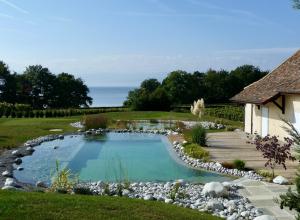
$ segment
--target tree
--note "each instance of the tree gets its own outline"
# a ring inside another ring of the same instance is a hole
[[[286,160],[291,160],[293,161],[297,159],[293,156],[292,156],[290,151],[293,143],[293,140],[289,138],[285,137],[283,142],[285,143],[281,144],[276,136],[272,136],[267,135],[266,137],[260,138],[262,137],[257,137],[255,141],[256,149],[262,152],[263,157],[267,159],[267,162],[265,163],[265,167],[269,166],[272,170],[272,175],[274,179],[274,170],[276,166],[277,165],[275,164],[282,165],[285,170],[286,168]]]
[[[15,103],[16,99],[16,82],[15,75],[12,75],[8,67],[4,62],[0,61],[0,101],[5,102],[11,103]]]
[[[300,9],[300,0],[293,0],[294,4],[293,7],[296,9]]]
[[[269,71],[261,71],[259,68],[252,65],[244,65],[238,67],[230,72],[228,78],[227,82],[229,97],[231,97],[240,92],[247,86],[252,83],[260,79],[265,76],[268,72]]]
[[[163,87],[169,95],[172,103],[174,105],[188,104],[193,102],[195,99],[194,95],[195,95],[193,90],[194,86],[192,86],[195,82],[193,79],[192,75],[184,71],[178,70],[179,71],[174,71],[172,72],[163,80],[162,85]]]
[[[31,105],[35,108],[43,108],[48,106],[52,106],[54,102],[54,91],[55,75],[51,73],[48,69],[40,65],[33,65],[35,66],[31,66],[27,67],[24,73],[25,80],[27,80],[29,88],[29,94],[31,98]]]
[[[55,81],[54,88],[55,90],[53,94],[55,98],[54,102],[53,103],[53,107],[64,108],[75,108],[83,106],[87,106],[92,104],[92,98],[88,96],[89,90],[89,89],[80,78],[76,78],[72,75],[67,73],[62,73],[57,76],[57,77]]]
[[[162,84],[156,79],[146,79],[148,80],[144,80],[141,84],[140,86],[141,88],[147,90],[145,91],[151,93],[153,92]]]

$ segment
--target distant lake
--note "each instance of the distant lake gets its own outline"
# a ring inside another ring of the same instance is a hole
[[[128,93],[131,90],[135,88],[131,87],[89,87],[90,91],[89,96],[93,98],[93,102],[92,107],[105,107],[122,106],[124,101],[126,100]]]

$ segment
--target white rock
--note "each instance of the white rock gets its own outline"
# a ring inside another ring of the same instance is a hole
[[[11,186],[15,187],[17,185],[15,179],[11,178],[6,178],[4,185],[5,186]]]
[[[229,182],[223,182],[222,184],[226,189],[230,189],[232,186],[233,185]]]
[[[130,192],[128,189],[124,189],[122,192],[122,196],[128,197],[128,196]]]
[[[206,183],[203,188],[202,193],[207,196],[218,197],[226,197],[228,196],[228,192],[227,190],[221,183],[217,182],[209,182],[211,183]]]
[[[151,195],[146,195],[142,198],[145,200],[153,200],[153,196]]]
[[[18,190],[16,187],[12,186],[5,186],[0,189],[4,190]]]
[[[237,220],[238,219],[238,215],[235,213],[233,214],[226,219],[228,220]]]
[[[248,217],[250,215],[249,211],[243,211],[242,213],[241,211],[241,216],[244,217]]]
[[[4,171],[2,174],[2,176],[7,177],[12,177],[12,174],[8,171]]]
[[[18,150],[14,150],[13,152],[12,150],[12,155],[18,155],[19,153],[19,151]]]
[[[206,208],[206,209],[214,211],[215,210],[223,210],[224,208],[223,204],[221,202],[212,200],[208,202],[207,201]]]
[[[273,179],[273,183],[283,185],[283,184],[287,184],[288,182],[289,181],[285,178],[281,176],[277,176],[277,177]]]
[[[263,215],[259,216],[253,219],[256,220],[276,220],[276,218],[272,216],[268,215]]]
[[[164,201],[165,203],[169,204],[173,203],[173,200],[171,199],[166,198]]]

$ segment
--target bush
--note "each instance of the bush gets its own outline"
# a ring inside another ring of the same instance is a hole
[[[206,146],[206,142],[207,140],[206,136],[207,132],[201,125],[199,125],[195,127],[191,130],[191,136],[192,142],[200,145],[201,146]]]
[[[200,146],[196,144],[188,143],[183,146],[184,148],[184,152],[190,156],[197,159],[203,159],[204,161],[208,161],[209,159],[209,152],[204,149]]]
[[[245,168],[245,162],[242,160],[234,160],[233,163],[235,168],[239,170],[244,170]]]
[[[107,128],[108,124],[108,119],[105,117],[101,115],[88,115],[84,117],[84,121],[83,122],[85,126],[85,129],[96,129],[100,128],[104,129]]]

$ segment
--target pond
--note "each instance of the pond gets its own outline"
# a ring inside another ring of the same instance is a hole
[[[22,182],[35,184],[38,181],[43,181],[49,184],[54,174],[56,161],[59,161],[61,167],[67,167],[74,173],[78,175],[81,181],[97,181],[101,180],[109,182],[126,181],[173,181],[178,179],[182,179],[192,182],[228,181],[229,177],[210,172],[192,169],[186,166],[177,156],[174,152],[166,136],[153,134],[133,133],[120,133],[110,132],[99,136],[87,136],[81,135],[71,136],[67,136],[62,140],[57,140],[49,142],[45,142],[35,148],[36,150],[32,155],[22,158],[23,162],[21,166],[25,169],[21,171],[15,170],[14,173],[15,177]]]

